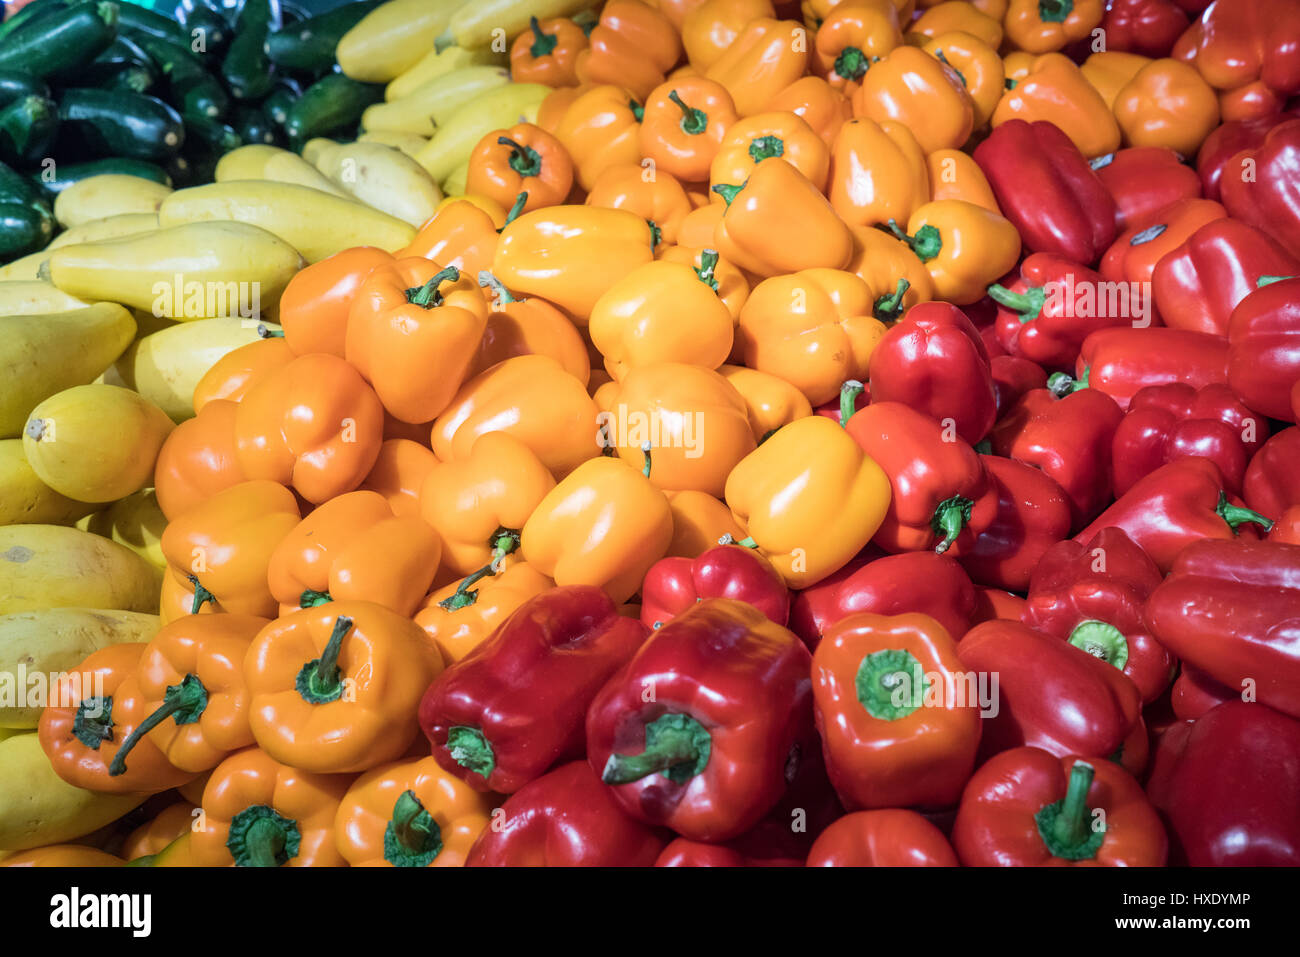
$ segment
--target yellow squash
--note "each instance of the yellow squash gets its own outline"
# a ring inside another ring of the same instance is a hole
[[[442,192],[427,171],[409,156],[395,148],[376,143],[357,142],[329,148],[321,154],[318,165],[321,171],[358,201],[416,227],[423,225],[434,213],[443,198]]]
[[[439,77],[465,67],[482,65],[501,66],[507,64],[508,56],[505,50],[495,50],[490,46],[470,50],[456,45],[440,49],[434,48],[427,51],[418,62],[389,83],[385,90],[385,100],[390,101],[401,99],[425,84]]]
[[[168,522],[157,502],[157,498],[153,489],[143,489],[112,504],[109,508],[83,519],[77,527],[109,539],[130,549],[160,570],[165,570],[167,563],[160,546],[161,536]]]
[[[0,282],[0,316],[42,315],[84,308],[91,304],[61,291],[49,283],[39,280],[10,280]]]
[[[594,5],[591,0],[474,0],[463,5],[451,18],[449,30],[456,43],[460,46],[469,49],[485,46],[493,41],[498,29],[505,38],[513,38],[528,28],[530,16],[540,20],[573,15]]]
[[[89,532],[62,526],[33,524],[0,527],[0,614],[64,607],[103,608],[152,613],[157,611],[162,577],[159,570],[126,547]]]
[[[78,502],[56,492],[41,481],[25,458],[21,439],[0,439],[0,525],[34,523],[68,525],[87,515],[96,507],[92,503]]]
[[[507,85],[510,81],[510,72],[498,66],[473,65],[444,74],[429,81],[402,98],[372,105],[365,110],[361,120],[362,128],[368,130],[391,130],[429,136],[464,104],[488,91]]]
[[[65,230],[53,239],[47,249],[53,249],[72,244],[116,239],[156,230],[158,226],[158,215],[155,211],[144,213],[123,213],[89,221]]]
[[[387,83],[418,63],[444,32],[457,9],[466,4],[466,0],[390,0],[366,16],[340,39],[336,51],[336,59],[342,72],[352,79],[372,83]]]
[[[119,215],[155,213],[162,202],[172,191],[171,187],[140,177],[120,174],[101,174],[80,180],[62,190],[56,198],[53,209],[56,219],[64,229]]]

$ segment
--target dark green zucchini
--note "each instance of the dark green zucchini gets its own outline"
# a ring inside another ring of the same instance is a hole
[[[163,161],[178,152],[184,141],[184,129],[181,116],[172,107],[155,97],[127,92],[107,91],[83,88],[69,88],[62,93],[59,114],[62,121],[60,143],[67,137],[70,149],[81,148],[88,150],[91,156],[104,157],[114,156],[151,161]]]
[[[49,13],[70,6],[76,0],[34,0],[11,17],[0,23],[0,43],[3,43],[6,38],[23,26]]]
[[[105,90],[138,93],[153,93],[158,76],[154,70],[138,64],[118,64],[116,71],[108,71],[101,78],[97,88]]]
[[[55,224],[52,215],[34,205],[11,202],[0,202],[0,262],[7,262],[43,249],[53,237]]]
[[[14,165],[27,166],[48,155],[56,135],[59,122],[57,103],[45,97],[31,95],[15,101],[0,110],[0,160]]]
[[[231,26],[218,11],[205,5],[199,5],[187,13],[185,20],[185,27],[190,37],[190,49],[207,63],[219,64],[221,56],[227,49],[233,35]]]
[[[55,195],[75,183],[92,176],[107,174],[132,175],[170,186],[171,181],[166,171],[160,165],[140,160],[117,158],[107,158],[85,162],[53,164],[48,171],[33,175],[47,193]]]
[[[20,203],[36,205],[49,209],[51,202],[39,185],[32,179],[19,173],[0,161],[0,202],[9,203]]]
[[[174,20],[137,4],[123,0],[120,15],[120,28],[125,31],[130,31],[134,34],[146,35],[189,47],[190,35]]]
[[[18,99],[27,96],[38,96],[47,97],[50,93],[48,85],[42,80],[23,70],[0,70],[0,106],[5,106]]]
[[[276,126],[283,127],[287,120],[290,108],[302,96],[302,88],[299,84],[287,77],[283,77],[277,83],[276,88],[261,102],[261,108]]]
[[[282,145],[284,140],[280,129],[258,105],[241,104],[234,109],[231,124],[245,144]]]
[[[200,60],[186,47],[150,36],[140,35],[136,39],[165,77],[169,102],[185,116],[216,118],[224,115],[229,106],[229,97],[217,79],[208,71]]]
[[[260,100],[270,92],[273,86],[273,65],[265,52],[265,41],[270,30],[272,17],[271,0],[246,0],[237,19],[233,39],[222,61],[221,74],[226,86],[235,98],[245,100]]]
[[[244,142],[234,128],[218,120],[201,117],[185,117],[187,155],[196,152],[214,152],[220,155],[242,146]]]
[[[335,61],[335,52],[339,39],[371,11],[382,4],[383,0],[356,0],[327,12],[287,26],[269,35],[266,41],[266,51],[272,63],[284,69],[297,72],[319,74],[331,70]]]
[[[20,69],[44,79],[64,79],[73,77],[112,43],[118,29],[119,4],[106,0],[87,0],[79,4],[33,21],[7,38],[0,46],[0,69]]]
[[[109,47],[79,72],[77,79],[78,85],[109,89],[129,90],[142,93],[150,91],[159,79],[159,71],[147,53],[126,34],[119,33]]]
[[[310,86],[291,107],[285,125],[285,130],[294,146],[300,146],[308,140],[356,124],[365,108],[383,99],[383,85],[358,82],[338,72],[328,75]]]

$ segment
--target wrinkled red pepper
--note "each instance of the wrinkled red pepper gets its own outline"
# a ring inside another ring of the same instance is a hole
[[[1196,171],[1183,163],[1177,153],[1167,147],[1130,147],[1092,160],[1091,165],[1114,200],[1117,208],[1117,226],[1120,231],[1151,217],[1178,200],[1201,197],[1202,183]],[[1147,3],[1160,3],[1168,0],[1136,0]]]
[[[856,812],[843,816],[819,835],[808,856],[805,866],[814,867],[957,867],[958,860],[950,844],[938,827],[916,812],[903,809],[882,809]]]
[[[1268,281],[1244,298],[1233,311],[1228,329],[1227,381],[1246,405],[1265,415],[1294,422],[1297,416],[1290,400],[1294,385],[1300,378],[1300,276]]]
[[[1295,112],[1282,112],[1261,117],[1229,121],[1222,124],[1209,134],[1198,151],[1197,170],[1201,180],[1204,198],[1221,201],[1221,182],[1224,175],[1240,176],[1244,170],[1237,156],[1244,151],[1253,151],[1259,147],[1273,127],[1295,116]]]
[[[1110,395],[1122,409],[1127,409],[1133,396],[1144,387],[1182,381],[1198,389],[1213,382],[1227,383],[1228,340],[1220,336],[1161,327],[1145,328],[1116,327],[1095,332],[1084,341],[1076,366],[1076,378],[1079,383]]]
[[[1231,90],[1259,81],[1284,96],[1300,92],[1300,20],[1296,19],[1293,0],[1232,0],[1212,3],[1190,30],[1196,65],[1205,80],[1217,90]]]
[[[1257,227],[1277,240],[1289,255],[1300,257],[1300,119],[1289,119],[1272,128],[1259,146],[1253,149],[1247,148],[1227,162],[1229,170],[1239,168],[1243,160],[1253,160],[1253,176],[1225,175],[1220,182],[1223,204],[1231,215]],[[1293,11],[1291,19],[1300,24]],[[1296,60],[1300,61],[1300,52],[1296,52]],[[1300,76],[1300,62],[1296,71]]]
[[[990,368],[994,384],[997,406],[997,416],[999,420],[1017,400],[1028,391],[1046,387],[1047,373],[1039,364],[1028,359],[1010,355],[1000,355],[991,359]]]
[[[641,621],[647,628],[656,629],[704,599],[719,597],[744,601],[756,607],[777,624],[787,625],[790,608],[790,593],[783,580],[767,560],[753,550],[739,545],[718,545],[693,559],[675,556],[662,559],[650,568],[642,583]]]
[[[1287,510],[1300,504],[1300,427],[1291,427],[1282,430],[1270,438],[1250,461],[1243,484],[1243,498],[1249,507],[1269,516],[1282,516]]]
[[[1194,721],[1226,700],[1242,700],[1242,692],[1227,687],[1195,668],[1183,663],[1171,689],[1170,702],[1174,715],[1181,721]]]
[[[1205,224],[1228,217],[1226,210],[1220,203],[1200,198],[1187,198],[1176,201],[1153,214],[1130,223],[1105,253],[1098,271],[1109,281],[1144,284],[1150,282],[1157,263]],[[1152,315],[1140,318],[1154,322],[1160,317],[1152,302],[1148,302]],[[1149,295],[1143,285],[1138,287]]]

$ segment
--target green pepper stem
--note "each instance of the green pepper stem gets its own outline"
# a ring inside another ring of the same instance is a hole
[[[444,281],[457,281],[460,275],[459,270],[453,266],[449,266],[442,269],[421,286],[406,290],[406,297],[409,303],[427,309],[436,308],[442,304],[443,298],[437,287]]]
[[[858,81],[867,72],[869,64],[866,56],[860,48],[853,46],[845,46],[837,56],[833,65],[833,72],[840,77],[849,81]]]
[[[278,867],[296,856],[300,848],[301,834],[296,821],[284,817],[268,805],[253,805],[236,814],[230,825],[227,846],[237,867]]]
[[[644,463],[642,469],[643,476],[648,479],[650,475],[652,466],[651,451],[651,446],[648,440],[642,443],[641,449],[644,457]]]
[[[893,294],[878,297],[874,304],[873,315],[882,322],[896,322],[903,313],[903,299],[910,287],[910,282],[905,278],[900,278]]]
[[[730,184],[717,184],[711,187],[712,191],[718,193],[724,200],[728,208],[734,200],[737,194],[744,188],[745,184],[740,185]]]
[[[1129,659],[1129,649],[1126,636],[1115,626],[1099,620],[1086,620],[1078,624],[1071,633],[1068,639],[1069,643],[1108,663],[1121,670],[1125,667]]]
[[[942,239],[939,230],[932,225],[927,224],[920,227],[915,236],[909,235],[899,227],[896,220],[891,218],[887,224],[889,231],[912,250],[922,262],[927,262],[937,256],[942,249]]]
[[[337,700],[342,694],[343,686],[338,661],[343,639],[353,626],[353,619],[340,615],[336,620],[330,639],[320,657],[305,664],[296,677],[295,687],[304,700],[311,704],[324,704]]]
[[[1257,288],[1261,288],[1267,285],[1291,279],[1300,278],[1300,276],[1276,275],[1261,275],[1257,281]]]
[[[518,194],[513,205],[507,213],[503,226],[496,231],[499,233],[504,231],[505,227],[512,223],[523,211],[524,207],[527,203],[529,194],[526,190]]]
[[[328,591],[319,591],[308,589],[302,592],[300,596],[299,603],[299,608],[307,608],[316,607],[333,601],[332,597]]]
[[[682,99],[676,90],[672,90],[667,98],[681,109],[683,115],[679,125],[682,131],[690,135],[700,135],[706,131],[708,123],[706,114],[701,110],[688,106]]]
[[[266,322],[259,322],[256,330],[259,337],[263,339],[272,338],[284,338],[285,336],[283,329],[271,329]]]
[[[753,549],[757,549],[758,546],[755,540],[749,536],[740,540],[736,540],[730,533],[726,533],[718,539],[718,544],[723,545],[739,545],[737,546]]]
[[[654,773],[664,772],[676,783],[683,783],[702,771],[707,762],[711,748],[711,735],[697,720],[685,714],[668,713],[645,726],[645,747],[638,755],[611,753],[602,772],[602,782],[612,785],[621,785],[640,780]]]
[[[195,575],[192,574],[188,576],[188,580],[194,590],[194,595],[192,604],[190,614],[198,614],[204,604],[209,603],[216,605],[216,598],[211,592],[204,588]]]
[[[1063,398],[1082,388],[1074,378],[1063,372],[1054,372],[1046,379],[1046,387],[1058,398]]]
[[[438,603],[441,608],[448,611],[455,611],[474,604],[477,599],[477,591],[470,591],[471,587],[484,577],[493,576],[497,574],[494,561],[472,573],[463,580],[452,595]]]
[[[121,776],[127,770],[125,760],[127,756],[144,736],[172,715],[177,715],[177,724],[192,723],[207,705],[208,698],[207,691],[199,678],[193,674],[187,674],[179,685],[170,686],[166,689],[162,703],[135,728],[122,743],[108,767],[108,772],[111,777]]]
[[[477,279],[479,286],[491,289],[495,296],[497,305],[504,306],[518,301],[509,291],[501,280],[496,277],[488,270],[480,270]]]
[[[1259,525],[1267,532],[1273,527],[1274,522],[1258,512],[1247,508],[1231,505],[1228,501],[1226,491],[1220,490],[1219,500],[1215,510],[1235,533],[1239,525],[1246,523],[1253,523]]]
[[[784,142],[780,137],[773,135],[764,135],[752,140],[747,151],[750,157],[756,164],[765,159],[780,157],[784,154]]]
[[[528,50],[533,59],[540,58],[551,54],[558,43],[558,34],[547,34],[542,31],[540,23],[536,16],[531,16],[529,25],[535,39]]]
[[[950,63],[941,49],[936,49],[935,52],[936,59],[937,59],[951,70],[958,78],[964,87],[969,85],[962,72]]]
[[[719,292],[719,284],[715,276],[715,271],[719,258],[718,251],[711,249],[703,249],[700,255],[700,266],[694,270],[699,280],[712,288],[714,292]]]
[[[1095,774],[1094,766],[1082,761],[1076,761],[1071,770],[1066,794],[1062,808],[1056,818],[1054,829],[1059,840],[1069,845],[1078,845],[1087,838],[1089,831],[1089,809],[1087,805],[1087,795]]]
[[[997,283],[987,287],[987,293],[995,302],[1018,313],[1020,323],[1027,323],[1038,317],[1045,304],[1046,296],[1043,287],[1031,287],[1027,293],[1017,293]]]
[[[939,554],[943,554],[952,546],[971,517],[973,502],[968,498],[958,495],[941,502],[937,507],[932,517],[931,526],[936,534],[941,534],[945,537],[936,546],[934,551]]]
[[[525,178],[540,176],[542,165],[542,157],[537,151],[506,136],[498,136],[497,144],[509,146],[512,151],[508,164],[514,172]]]
[[[842,427],[846,427],[850,419],[856,412],[856,400],[864,392],[864,386],[862,382],[850,379],[844,382],[841,388],[839,401],[840,423]]]
[[[1065,21],[1073,10],[1073,0],[1038,0],[1039,19],[1046,23],[1061,23]]]

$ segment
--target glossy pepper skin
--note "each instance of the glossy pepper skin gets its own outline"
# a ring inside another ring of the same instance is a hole
[[[1111,195],[1070,138],[1053,123],[1041,120],[1031,123],[1016,119],[1001,124],[975,149],[974,157],[992,187],[1002,213],[1019,230],[1025,247],[1031,251],[1049,253],[1082,264],[1094,263],[1115,238],[1117,210]]]
[[[952,841],[963,866],[1165,866],[1169,843],[1159,816],[1136,780],[1116,763],[1088,756],[1056,755],[1035,747],[1022,747],[997,755],[977,771],[966,788],[953,828]]]
[[[860,84],[874,57],[881,59],[903,43],[898,14],[892,3],[839,5],[831,10],[814,35],[814,64],[816,71],[834,87],[851,95]]]
[[[874,317],[887,324],[897,322],[912,306],[935,299],[934,282],[925,265],[907,243],[879,229],[858,227],[851,229],[854,242],[853,255],[845,268],[864,280],[873,291],[879,289],[884,291],[877,296],[872,313]]]
[[[1008,41],[1017,49],[1037,55],[1059,50],[1076,41],[1085,38],[1101,23],[1105,13],[1105,4],[1100,0],[1010,0],[1003,21]]]
[[[1196,170],[1184,164],[1177,153],[1168,147],[1128,147],[1092,160],[1090,164],[1116,204],[1116,227],[1121,231],[1136,222],[1145,220],[1176,201],[1202,196],[1202,182]]]
[[[799,114],[784,111],[767,110],[739,120],[729,128],[711,165],[709,179],[711,185],[744,183],[762,161],[769,159],[780,159],[794,167],[821,191],[826,187],[830,160],[829,145]],[[722,195],[715,192],[711,198],[716,203],[724,202]]]
[[[1229,171],[1239,170],[1242,160],[1253,160],[1253,177],[1225,174],[1220,182],[1224,206],[1232,216],[1255,226],[1272,236],[1290,256],[1300,257],[1300,189],[1295,185],[1300,179],[1300,119],[1290,119],[1272,128],[1258,148],[1237,154],[1227,165]],[[1295,69],[1300,79],[1300,64]]]
[[[550,133],[531,123],[521,123],[509,128],[490,131],[478,142],[470,156],[466,184],[467,193],[487,197],[506,209],[512,208],[520,194],[526,194],[520,213],[565,202],[573,184],[573,165],[563,145]]]
[[[958,75],[972,102],[974,129],[982,129],[989,122],[1005,90],[1005,68],[997,46],[988,36],[979,37],[957,25],[949,28],[936,32],[921,46],[923,50],[950,66]]]
[[[1104,277],[1114,282],[1140,283],[1150,281],[1157,264],[1164,255],[1173,250],[1204,225],[1218,219],[1226,218],[1227,214],[1222,205],[1210,200],[1192,198],[1177,201],[1146,219],[1132,224],[1119,235],[1103,257],[1100,270]]]
[[[974,766],[982,728],[977,702],[958,692],[958,673],[963,670],[956,643],[936,621],[919,613],[891,617],[856,612],[830,627],[815,650],[812,666],[814,713],[830,778],[842,802],[849,810],[912,806],[945,807],[956,802]]]
[[[1287,421],[1296,421],[1296,412],[1290,400],[1294,383],[1300,375],[1300,277],[1291,277],[1263,285],[1245,297],[1233,311],[1228,323],[1227,381],[1241,400],[1258,412]]]
[[[1230,492],[1240,493],[1247,466],[1267,439],[1268,423],[1244,405],[1228,386],[1215,383],[1196,389],[1181,382],[1139,389],[1115,432],[1110,460],[1115,495],[1122,496],[1140,479],[1162,465],[1181,456],[1196,455],[1211,459],[1218,467]]]
[[[490,568],[484,577],[476,581],[463,580],[452,582],[430,593],[412,620],[425,631],[427,639],[435,645],[448,665],[460,660],[492,634],[496,627],[524,602],[554,587],[555,583],[526,562],[504,559],[495,571]]]
[[[1161,739],[1148,787],[1153,803],[1167,815],[1174,863],[1195,866],[1296,866],[1300,859],[1300,722],[1264,705],[1237,700],[1221,703],[1196,720],[1172,726]]]
[[[1222,201],[1221,186],[1224,176],[1240,176],[1244,169],[1237,157],[1246,150],[1249,157],[1264,141],[1271,128],[1295,116],[1294,110],[1246,119],[1226,121],[1206,138],[1196,156],[1196,170],[1202,181],[1203,195],[1207,198]]]
[[[694,558],[668,557],[660,560],[648,571],[641,587],[641,623],[654,631],[706,598],[727,598],[743,601],[757,608],[776,624],[786,626],[790,610],[790,594],[781,578],[766,560],[754,550],[737,545],[718,545]]]
[[[1020,397],[1031,390],[1046,387],[1048,377],[1046,371],[1039,365],[1027,359],[1009,355],[991,357],[990,367],[997,399],[997,410],[999,419],[1011,408]]]
[[[1267,515],[1277,516],[1300,503],[1300,439],[1300,428],[1286,428],[1270,438],[1250,461],[1243,484],[1243,497],[1249,506]]]
[[[982,462],[970,445],[934,419],[902,403],[878,400],[849,416],[844,430],[887,475],[893,491],[886,514],[872,540],[888,552],[931,550],[940,554],[948,552],[955,556],[970,548],[976,536],[993,521],[996,506]]]
[[[611,0],[602,9],[600,19],[589,35],[589,47],[578,53],[575,62],[576,78],[583,84],[617,83],[628,88],[637,98],[642,98],[663,81],[664,75],[680,58],[682,51],[680,38],[672,23],[660,10],[640,0]]]
[[[608,167],[640,161],[639,134],[642,111],[641,103],[622,85],[601,84],[588,87],[578,87],[573,99],[550,131],[567,150],[574,165],[575,178],[580,189],[589,190]],[[546,127],[539,114],[539,126]]]
[[[1059,53],[1047,53],[1032,59],[1023,78],[1016,79],[999,102],[991,121],[994,129],[1014,119],[1030,122],[1049,121],[1063,129],[1086,159],[1091,159],[1114,152],[1121,145],[1121,131],[1106,100],[1085,78],[1073,61]],[[1013,70],[1007,69],[1008,77],[1013,76]]]
[[[904,45],[896,48],[872,66],[863,77],[859,88],[853,95],[854,115],[881,123],[892,121],[904,124],[911,129],[925,154],[946,148],[960,148],[967,141],[974,127],[974,105],[963,83],[951,66],[917,47]]]
[[[166,438],[155,463],[154,474],[155,494],[162,513],[170,520],[216,493],[244,481],[244,475],[239,465],[235,442],[235,416],[239,404],[228,400],[212,400],[193,418],[179,424]]]
[[[761,17],[747,22],[724,52],[703,71],[706,77],[722,85],[731,95],[739,116],[746,117],[764,111],[773,96],[805,74],[809,57],[807,32],[797,22]]]
[[[465,864],[470,867],[512,866],[593,867],[647,867],[652,865],[665,844],[657,832],[626,813],[585,761],[575,761],[548,772],[505,800],[501,828],[487,827],[473,845]]]
[[[927,170],[925,155],[915,137],[903,123],[888,121],[880,123],[864,118],[848,120],[840,129],[832,146],[829,195],[832,206],[844,221],[854,226],[871,226],[887,223],[891,218],[905,223],[915,210],[930,199],[930,178]]]
[[[1115,526],[1122,528],[1155,562],[1162,572],[1168,572],[1183,548],[1202,539],[1233,540],[1254,524],[1266,531],[1273,525],[1268,518],[1236,504],[1235,496],[1228,496],[1222,474],[1211,460],[1200,457],[1185,457],[1169,462],[1142,478],[1086,528],[1073,537],[1075,541],[1088,542],[1102,527]]]
[[[560,587],[526,602],[483,643],[431,684],[420,703],[419,721],[441,767],[477,790],[511,794],[556,765],[583,754],[585,712],[596,692],[640,647],[649,631],[639,622],[619,615],[616,605],[595,586]]]
[[[1121,528],[1103,527],[1089,542],[1061,541],[1046,552],[1033,574],[1021,619],[1032,628],[1067,641],[1116,667],[1132,680],[1145,704],[1154,700],[1169,686],[1176,663],[1174,657],[1152,636],[1143,616],[1143,603],[1163,578],[1158,568]]]
[[[584,201],[585,205],[623,210],[634,213],[646,221],[650,229],[652,246],[656,252],[681,241],[683,231],[694,208],[683,184],[665,170],[657,170],[655,176],[648,181],[644,175],[646,168],[635,162],[614,164],[602,171],[591,187]],[[712,224],[709,224],[704,245],[710,245],[712,240]]]
[[[1137,391],[1147,386],[1181,382],[1199,389],[1209,383],[1227,383],[1228,340],[1219,336],[1185,330],[1132,325],[1103,329],[1092,332],[1084,341],[1074,368],[1078,381],[1110,396],[1126,411]]]
[[[474,277],[482,270],[491,268],[500,237],[497,231],[504,225],[506,212],[489,211],[496,203],[484,200],[482,204],[463,199],[454,199],[441,205],[430,219],[420,227],[410,244],[396,254],[399,259],[419,256],[443,266],[454,267]]]
[[[746,831],[774,806],[788,787],[787,769],[802,750],[814,746],[811,689],[808,682],[810,655],[798,638],[744,602],[718,598],[703,601],[658,630],[596,696],[587,714],[588,760],[626,812],[650,824],[668,826],[682,836],[703,841],[724,841]],[[647,701],[646,688],[654,688],[652,699]]]
[[[1127,145],[1167,147],[1185,155],[1193,155],[1207,136],[1220,122],[1219,97],[1192,66],[1167,57],[1144,65],[1116,94],[1112,107]]]
[[[479,285],[492,292],[486,324],[475,355],[465,375],[465,381],[472,379],[497,363],[520,355],[539,354],[550,356],[578,380],[585,383],[590,376],[591,362],[580,333],[563,313],[539,297],[516,297],[486,269],[477,276]]]
[[[999,214],[967,200],[935,200],[922,206],[910,218],[905,232],[894,222],[887,224],[891,232],[908,246],[925,265],[934,286],[934,297],[963,307],[984,298],[987,286],[1011,270],[1020,257],[1021,245],[1019,233],[1009,221]]]
[[[1154,57],[1164,57],[1169,55],[1178,39],[1189,26],[1188,14],[1172,0],[1113,0],[1102,21],[1108,48]]]
[[[392,256],[380,248],[362,246],[348,249],[306,267],[292,278],[282,294],[279,305],[279,320],[287,347],[295,356],[322,351],[343,358],[349,309],[362,284],[375,268],[392,262]]]
[[[554,87],[573,86],[577,84],[576,67],[576,56],[590,44],[583,28],[568,17],[541,19],[531,17],[529,30],[519,34],[510,48],[510,70],[513,81],[523,83],[539,83]]]
[[[957,857],[943,832],[927,819],[914,811],[901,809],[883,809],[855,812],[841,817],[820,834],[809,853],[806,863],[807,867],[900,867],[905,866],[928,867],[958,867]]]
[[[1259,702],[1293,717],[1300,717],[1300,658],[1295,649],[1293,621],[1300,603],[1300,547],[1275,542],[1219,541],[1208,540],[1194,543],[1180,553],[1167,579],[1148,597],[1145,612],[1151,629],[1161,643],[1198,670],[1231,688],[1241,688],[1253,680]]]
[[[1282,95],[1300,92],[1300,64],[1295,55],[1295,49],[1300,40],[1300,29],[1295,22],[1293,8],[1283,0],[1246,0],[1240,4],[1212,3],[1178,44],[1189,43],[1198,69],[1206,80],[1217,89],[1231,90],[1259,80]]]
[[[652,89],[646,100],[640,135],[640,144],[643,155],[655,162],[656,166],[683,181],[694,183],[706,181],[713,161],[737,115],[731,96],[722,84],[697,76],[670,80]]]

